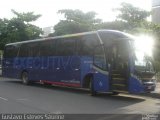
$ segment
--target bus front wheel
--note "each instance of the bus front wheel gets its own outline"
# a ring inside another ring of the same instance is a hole
[[[97,94],[98,93],[94,90],[93,77],[90,77],[90,82],[89,86],[91,94],[91,96],[96,96]]]
[[[23,72],[22,75],[22,82],[24,85],[28,85],[29,84],[28,73],[27,72]]]

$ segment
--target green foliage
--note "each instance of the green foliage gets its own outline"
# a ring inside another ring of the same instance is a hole
[[[101,19],[96,19],[95,16],[96,18],[96,13],[94,12],[89,12],[85,13],[79,10],[63,9],[65,10],[59,10],[58,13],[64,15],[65,19],[66,20],[61,20],[58,24],[54,26],[55,34],[54,32],[53,36],[56,35],[61,35],[73,33],[84,32],[94,30],[96,25],[100,23],[101,23]]]
[[[148,32],[148,24],[149,24],[146,20],[148,16],[150,16],[151,13],[149,12],[133,6],[130,4],[126,3],[122,3],[120,8],[114,9],[119,12],[119,15],[117,16],[117,20],[110,22],[102,22],[102,20],[100,19],[94,18],[96,17],[96,13],[94,12],[89,12],[85,13],[79,10],[73,10],[69,9],[59,10],[58,13],[64,15],[65,19],[66,20],[62,20],[53,28],[55,29],[55,33],[50,36],[68,34],[73,33],[89,31],[100,29],[110,29],[124,31],[132,33],[147,32]]]
[[[152,23],[147,21],[147,17],[149,17],[151,13],[151,12],[146,11],[142,9],[135,7],[132,5],[128,3],[122,3],[120,8],[115,9],[113,10],[118,11],[119,15],[118,13],[116,20],[111,22],[104,22],[97,25],[97,29],[109,29],[118,30],[126,32],[133,34],[141,33],[150,34],[152,33],[152,31],[153,28],[150,27],[154,24]]]
[[[127,30],[128,24],[122,21],[115,20],[117,21],[108,22],[104,22],[95,26],[97,27],[95,28],[100,29],[110,29],[115,30],[124,31],[126,28]]]
[[[132,25],[138,26],[136,25],[142,22],[147,20],[146,19],[149,15],[150,17],[150,12],[148,12],[142,9],[135,7],[132,5],[128,3],[122,3],[121,6],[121,8],[117,8],[118,11],[120,11],[120,14],[116,17],[119,19],[126,22],[131,23],[132,23]]]
[[[19,13],[12,9],[11,11],[16,15],[18,19],[21,19],[21,21],[30,22],[35,21],[40,17],[42,16],[40,15],[34,15],[34,12],[20,13]]]
[[[111,29],[123,31],[132,33],[147,32],[148,30],[148,26],[149,22],[145,19],[147,19],[147,17],[149,17],[151,13],[149,12],[136,7],[135,7],[132,5],[128,3],[122,3],[120,8],[115,9],[115,11],[118,11],[119,15],[118,13],[117,18],[116,20],[112,22],[108,22],[102,23],[100,28],[107,29]]]
[[[3,50],[5,44],[13,42],[22,41],[26,40],[39,38],[39,36],[42,32],[42,30],[38,27],[34,25],[33,25],[29,23],[36,20],[42,15],[34,15],[33,12],[23,13],[19,13],[13,10],[12,11],[16,16],[16,17],[9,19],[11,20],[5,19],[0,19],[0,49]]]

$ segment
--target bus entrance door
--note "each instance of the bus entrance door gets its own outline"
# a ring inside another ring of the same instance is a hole
[[[128,73],[127,70],[127,62],[124,57],[122,48],[119,44],[115,44],[111,47],[110,51],[111,50],[110,54],[111,52],[111,91],[120,92],[126,92],[128,91],[128,87],[127,80],[128,82],[127,73]]]

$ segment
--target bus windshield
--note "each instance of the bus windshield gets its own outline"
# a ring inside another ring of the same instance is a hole
[[[136,48],[134,44],[134,52],[135,60],[134,61],[135,69],[142,72],[154,72],[153,66],[151,62],[148,58],[148,57],[145,53],[145,52],[141,50]]]
[[[135,68],[140,71],[151,72],[155,71],[153,69],[152,63],[148,60],[147,61],[147,56],[145,55],[143,51],[137,50],[135,50],[135,58],[136,56],[135,63]]]
[[[135,50],[135,66],[145,66],[145,61],[144,58],[145,60],[145,55],[142,51],[138,50]]]

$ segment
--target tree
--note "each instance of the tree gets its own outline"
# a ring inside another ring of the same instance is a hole
[[[116,20],[117,21],[108,22],[104,22],[96,25],[96,29],[107,29],[116,30],[123,31],[128,27],[127,23],[126,23],[122,21]]]
[[[151,13],[142,9],[135,7],[132,5],[128,3],[122,3],[121,6],[121,8],[119,8],[115,9],[119,11],[119,15],[117,16],[117,20],[118,20],[128,23],[129,27],[129,29],[132,29],[138,27],[142,27],[140,26],[144,23],[142,22],[146,22],[147,17],[149,17]]]
[[[28,23],[34,21],[35,21],[40,17],[42,16],[38,14],[39,15],[34,15],[34,12],[20,13],[19,13],[12,9],[11,11],[17,16],[16,18],[20,19],[20,20]]]
[[[7,19],[0,19],[0,45],[1,51],[4,47],[4,46],[7,42],[8,41],[10,40],[6,38],[8,37],[7,36],[9,32],[8,31],[8,27],[7,27],[9,23],[9,20]]]
[[[96,13],[94,12],[89,12],[85,13],[79,10],[63,9],[65,10],[59,10],[58,13],[64,15],[65,20],[61,20],[57,25],[54,26],[55,33],[54,31],[53,37],[55,35],[61,35],[74,33],[83,32],[94,30],[96,25],[100,23],[101,23],[101,19],[96,19],[95,16],[96,18]]]
[[[42,29],[36,26],[31,24],[31,22],[32,22],[38,19],[41,15],[34,15],[34,13],[33,12],[23,13],[19,13],[14,10],[11,11],[15,14],[16,17],[11,18],[10,20],[6,19],[0,19],[0,49],[3,50],[5,44],[13,42],[22,41],[26,40],[39,38],[39,35],[42,34]]]
[[[102,23],[99,25],[98,26],[99,29],[103,28],[104,29],[111,29],[123,31],[132,33],[147,32],[149,29],[149,25],[147,24],[151,24],[145,19],[150,16],[151,12],[146,11],[142,9],[135,7],[132,5],[128,3],[122,3],[120,8],[113,9],[115,10],[113,11],[118,11],[119,15],[118,13],[116,20],[111,22],[106,22]]]

